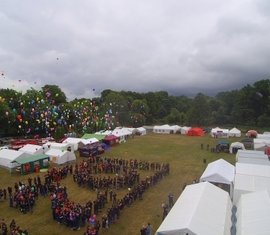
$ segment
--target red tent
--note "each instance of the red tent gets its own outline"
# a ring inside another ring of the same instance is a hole
[[[194,128],[189,129],[187,133],[188,136],[203,136],[204,134],[204,130],[202,128],[196,127],[192,127]]]
[[[103,140],[103,142],[111,146],[119,143],[120,139],[120,138],[114,135],[107,135]]]

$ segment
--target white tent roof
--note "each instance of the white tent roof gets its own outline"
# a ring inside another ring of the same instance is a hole
[[[270,165],[270,162],[268,157],[263,151],[247,150],[238,150],[237,154],[236,155],[236,161],[240,163],[258,164],[265,165]]]
[[[76,158],[74,152],[59,150],[61,149],[49,149],[45,154],[49,156],[51,161],[58,164],[63,164],[70,161],[74,161]]]
[[[270,133],[269,132],[265,132],[262,134],[257,134],[256,140],[257,139],[269,139],[270,137]]]
[[[139,132],[143,135],[146,134],[146,129],[143,127],[138,127],[137,130]]]
[[[236,171],[234,183],[234,194],[233,198],[234,204],[236,204],[242,194],[259,191],[264,190],[268,190],[270,193],[270,166],[266,165],[253,164],[243,163],[236,163]]]
[[[182,126],[180,130],[181,134],[187,134],[187,133],[191,128],[192,127],[183,126],[183,128]]]
[[[256,138],[253,140],[254,144],[254,149],[256,150],[262,148],[266,148],[264,147],[270,146],[270,138],[266,139],[261,139],[263,138],[258,139]]]
[[[127,136],[132,135],[132,132],[126,129],[120,128],[122,129],[119,128],[117,128],[113,130],[112,133],[114,135],[118,137]]]
[[[239,134],[241,135],[241,131],[235,127],[229,130],[229,132],[230,136],[231,134],[234,135],[238,135],[236,134],[240,135]]]
[[[43,147],[39,145],[30,144],[26,144],[26,145],[19,149],[18,151],[19,151],[31,154],[43,153]]]
[[[67,138],[67,139],[63,141],[63,143],[76,144],[83,143],[84,145],[89,144],[95,143],[99,141],[97,138],[84,139],[82,138],[72,138],[71,137]]]
[[[242,195],[237,206],[237,221],[236,228],[237,234],[242,235],[265,235],[270,234],[270,200],[269,193],[265,190],[261,191]]]
[[[235,171],[235,167],[231,164],[223,159],[220,159],[213,162],[209,163],[207,167],[200,178],[200,181],[203,182],[205,181],[219,183],[227,184],[231,185],[233,183],[234,179]]]
[[[58,149],[63,150],[67,150],[68,147],[72,147],[72,150],[74,146],[72,145],[74,144],[66,143],[62,143],[52,142],[48,142],[44,144],[43,147],[47,148]]]
[[[112,133],[112,131],[110,130],[101,130],[101,131],[94,133],[100,135],[106,135],[104,136],[108,135],[111,135]]]
[[[244,150],[245,150],[245,147],[243,143],[239,142],[235,142],[231,143],[231,144],[229,148],[229,152],[232,153],[233,153],[233,148],[235,148],[235,147],[240,149],[241,151],[241,149]]]
[[[4,149],[0,150],[0,166],[8,168],[13,168],[17,166],[19,164],[10,163],[13,161],[17,159],[20,159],[24,157],[29,155],[29,154],[19,151],[8,149]]]
[[[228,193],[208,182],[201,182],[203,183],[194,184],[187,186],[178,199],[158,229],[155,235],[163,235],[184,234],[217,235],[230,234],[231,220],[230,221],[232,207],[230,198]]]

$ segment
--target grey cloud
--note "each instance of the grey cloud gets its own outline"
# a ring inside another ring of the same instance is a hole
[[[242,86],[267,77],[269,73],[269,68],[268,64],[270,52],[269,39],[269,19],[266,13],[269,6],[268,1],[259,0],[248,2],[207,0],[202,2],[186,0],[182,1],[174,0],[169,1],[157,0],[145,1],[141,0],[133,1],[117,0],[109,2],[104,0],[80,1],[58,1],[54,2],[26,0],[27,1],[5,1],[0,11],[0,29],[3,35],[0,39],[0,69],[5,71],[10,84],[22,79],[25,85],[33,86],[33,82],[39,86],[47,84],[55,84],[60,86],[66,93],[69,98],[98,95],[103,89],[128,90],[143,92],[161,90],[166,90],[173,94],[195,94],[199,92],[214,94],[215,92]]]

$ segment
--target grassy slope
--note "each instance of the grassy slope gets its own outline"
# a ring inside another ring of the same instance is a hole
[[[167,201],[168,192],[174,193],[175,201],[180,194],[184,183],[190,184],[195,179],[200,177],[206,166],[203,162],[203,158],[210,162],[222,158],[234,164],[234,155],[222,153],[216,154],[206,150],[207,143],[212,147],[216,145],[217,140],[208,136],[202,137],[192,137],[177,135],[157,135],[151,134],[144,136],[136,137],[127,141],[127,143],[112,148],[103,156],[120,157],[127,159],[135,158],[152,162],[169,162],[171,166],[171,174],[167,176],[155,186],[149,189],[144,195],[142,201],[136,201],[130,208],[126,208],[121,212],[120,219],[106,231],[101,231],[101,234],[114,235],[134,235],[138,234],[142,224],[150,222],[155,232],[162,221],[162,210],[161,206],[162,202]],[[39,198],[32,214],[29,213],[25,215],[12,208],[8,208],[8,201],[0,201],[0,219],[3,218],[9,223],[14,217],[18,225],[29,230],[30,234],[67,234],[82,234],[86,230],[82,227],[80,231],[72,231],[63,225],[60,225],[53,221],[50,208],[50,202],[48,198]],[[89,200],[94,200],[96,194],[88,190],[80,188],[72,182],[72,177],[69,177],[62,182],[62,185],[66,185],[68,189],[69,198],[74,201],[83,203]],[[11,174],[5,169],[0,169],[0,189],[12,185],[20,180],[26,182],[29,175],[23,176],[15,174]],[[141,179],[146,177],[151,172],[141,172]],[[127,192],[127,190],[118,190],[119,197]],[[204,144],[204,150],[201,149],[201,144]],[[236,139],[230,139],[231,143]]]

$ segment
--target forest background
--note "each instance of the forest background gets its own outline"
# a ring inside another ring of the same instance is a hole
[[[164,91],[141,93],[129,91],[115,91],[108,89],[102,91],[100,97],[96,97],[91,99],[85,98],[68,101],[64,92],[56,85],[46,85],[39,90],[31,88],[24,93],[16,91],[12,89],[0,89],[0,136],[52,136],[57,139],[61,138],[66,133],[77,133],[78,135],[86,133],[92,133],[101,130],[108,130],[113,129],[118,126],[128,126],[137,127],[146,125],[167,124],[172,124],[184,126],[198,126],[206,128],[212,126],[243,126],[261,128],[261,129],[270,127],[270,79],[266,79],[255,82],[253,85],[248,84],[242,88],[229,91],[220,92],[213,96],[208,96],[199,92],[195,97],[189,97],[180,94],[173,96]]]

